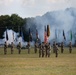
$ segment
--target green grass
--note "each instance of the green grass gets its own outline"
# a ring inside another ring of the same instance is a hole
[[[47,57],[41,58],[37,57],[39,56],[37,52],[37,54],[35,54],[33,48],[31,49],[31,53],[29,54],[28,55],[27,50],[22,50],[21,54],[18,54],[18,51],[15,47],[14,52],[14,54],[11,54],[10,50],[8,47],[7,55],[4,55],[4,51],[3,48],[0,48],[0,75],[76,75],[76,48],[73,48],[73,50],[71,54],[69,52],[68,48],[65,48],[64,52],[65,53],[61,54],[59,49],[59,53],[57,58],[56,58],[54,53],[51,53],[51,54],[50,58],[45,58]]]

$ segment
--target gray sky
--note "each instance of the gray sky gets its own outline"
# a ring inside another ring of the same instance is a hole
[[[0,15],[4,15],[9,14],[10,15],[14,13],[15,13],[24,18],[27,17],[31,17],[40,16],[44,14],[49,11],[53,11],[56,10],[54,11],[59,10],[63,10],[70,7],[76,7],[76,0],[0,0]]]

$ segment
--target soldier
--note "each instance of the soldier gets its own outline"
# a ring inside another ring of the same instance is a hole
[[[46,58],[48,54],[49,45],[47,42],[45,45],[45,50],[46,56],[45,54]]]
[[[45,47],[45,57],[47,57],[47,47],[48,47],[46,42]]]
[[[51,49],[50,43],[48,43],[47,52],[48,57],[50,57]]]
[[[55,40],[53,43],[53,53],[55,53]]]
[[[30,43],[29,41],[27,45],[28,49],[28,54],[30,54]]]
[[[69,51],[71,54],[72,50],[72,43],[70,41],[69,47]]]
[[[14,47],[13,42],[11,42],[11,54],[13,54],[13,49]]]
[[[35,49],[35,53],[37,53],[37,43],[35,41],[34,49],[35,47],[34,51]]]
[[[5,41],[4,48],[4,54],[7,54],[7,43]]]
[[[42,51],[42,47],[40,43],[39,45],[39,57],[41,57]]]
[[[56,43],[55,44],[55,52],[57,58],[58,56],[58,47]]]
[[[61,44],[61,52],[62,54],[64,50],[63,46],[64,47],[63,41]]]
[[[19,55],[21,52],[21,42],[20,41],[18,45]]]
[[[42,43],[42,57],[44,57],[45,49],[45,45],[43,41]]]

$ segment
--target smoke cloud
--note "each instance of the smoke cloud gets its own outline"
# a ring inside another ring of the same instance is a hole
[[[36,28],[38,31],[39,37],[42,43],[44,40],[44,26],[49,25],[50,25],[50,31],[51,33],[49,38],[49,42],[52,43],[55,39],[57,42],[61,42],[64,41],[67,45],[70,41],[70,31],[72,31],[72,43],[74,44],[76,40],[76,9],[74,8],[66,8],[68,9],[57,11],[47,12],[47,13],[41,16],[38,16],[34,18],[27,18],[26,24],[24,25],[25,29],[26,32],[24,33],[28,34],[28,32],[29,28],[30,28],[33,38],[34,42],[36,38]],[[15,39],[14,43],[15,43],[17,46],[18,42],[22,42],[22,45],[26,45],[27,43],[22,40],[22,37],[18,37],[19,33],[14,32],[15,31],[10,30],[6,30],[8,31],[8,39],[9,37],[8,43],[9,43],[13,42],[13,38],[12,33],[13,31],[14,33],[14,41]],[[6,34],[5,31],[3,36],[5,37],[0,43],[3,43],[6,39],[5,40],[6,36]],[[64,30],[66,38],[66,41],[64,40],[63,35],[63,30]],[[57,40],[56,37],[55,32],[56,31],[57,36]],[[32,42],[31,44],[33,45]]]
[[[64,10],[56,11],[48,12],[42,16],[38,16],[34,18],[28,18],[26,25],[27,31],[30,26],[31,31],[33,35],[34,40],[35,38],[36,28],[38,30],[39,36],[42,42],[43,40],[44,42],[44,26],[46,25],[50,25],[51,35],[49,39],[50,43],[51,42],[55,40],[55,30],[57,30],[56,33],[58,38],[57,39],[56,38],[57,42],[61,42],[64,41],[63,37],[63,30],[64,30],[66,38],[66,41],[65,42],[68,44],[70,40],[70,31],[72,30],[73,39],[72,42],[74,45],[76,38],[75,34],[76,36],[76,29],[75,31],[76,27],[76,9],[74,8],[68,8]]]

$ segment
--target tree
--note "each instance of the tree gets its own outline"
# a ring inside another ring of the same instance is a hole
[[[7,26],[8,29],[12,29],[12,27],[14,31],[18,32],[18,27],[22,27],[25,23],[24,19],[19,16],[16,14],[12,14],[11,16],[7,15],[1,15],[0,18],[0,31],[1,29],[0,34],[0,38],[3,38],[3,34],[6,29]]]

